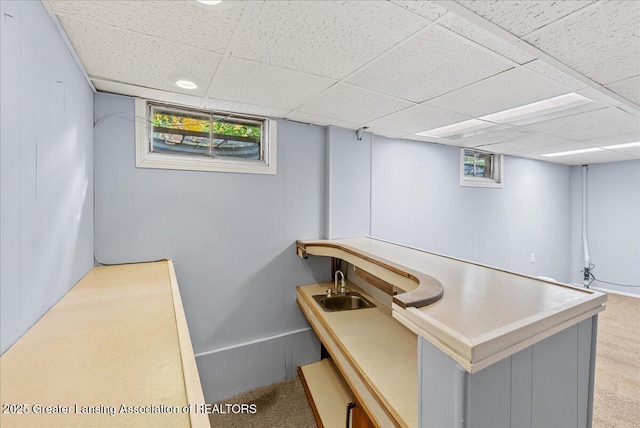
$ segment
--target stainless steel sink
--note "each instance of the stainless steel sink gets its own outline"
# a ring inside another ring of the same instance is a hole
[[[324,311],[329,312],[373,308],[377,306],[357,292],[348,292],[346,293],[340,293],[329,296],[325,295],[314,295],[313,298],[321,306]]]

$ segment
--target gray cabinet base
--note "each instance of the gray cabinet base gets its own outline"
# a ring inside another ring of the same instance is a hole
[[[545,426],[572,427],[591,427],[592,419],[597,323],[596,315],[543,340],[474,374],[464,371],[461,366],[422,337],[418,339],[419,381],[419,417],[420,427],[540,427]]]

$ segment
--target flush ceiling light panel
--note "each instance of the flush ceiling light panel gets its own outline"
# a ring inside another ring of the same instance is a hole
[[[611,145],[602,147],[603,149],[612,150],[621,149],[625,149],[636,148],[636,147],[640,148],[640,142],[635,142],[633,143],[628,143],[615,145]]]
[[[518,125],[522,125],[529,124],[551,119],[558,116],[557,113],[567,111],[593,102],[592,100],[583,96],[573,93],[567,94],[536,102],[480,117],[478,119],[491,122]]]
[[[570,110],[594,102],[590,99],[575,93],[570,93],[521,106],[450,125],[421,132],[414,135],[437,138],[459,139],[494,131],[504,128],[498,125],[525,125],[551,119],[558,116],[560,112],[567,115]]]
[[[417,133],[414,135],[436,138],[441,138],[458,139],[493,131],[497,129],[495,123],[488,122],[476,119],[473,119],[465,121]],[[496,128],[494,129],[488,130],[488,128]]]
[[[210,6],[214,6],[219,4],[223,1],[221,0],[198,0],[199,3]]]
[[[553,157],[568,156],[596,152],[603,151],[603,149],[601,148],[595,147],[597,148],[592,148],[575,150],[562,152],[543,154],[540,156],[549,157]]]

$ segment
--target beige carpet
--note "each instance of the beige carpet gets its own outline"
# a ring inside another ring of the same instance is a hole
[[[597,353],[596,362],[596,373],[594,393],[594,411],[593,424],[594,428],[623,427],[635,428],[640,427],[640,299],[609,294],[605,312],[599,313]]]
[[[315,420],[300,379],[297,377],[287,381],[255,389],[248,392],[226,400],[222,403],[237,404],[254,403],[257,410],[255,414],[210,414],[210,420],[212,428],[248,428],[252,427],[269,428],[307,428],[316,427]]]

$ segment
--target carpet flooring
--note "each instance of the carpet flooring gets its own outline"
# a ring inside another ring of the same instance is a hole
[[[290,380],[252,390],[248,392],[226,400],[222,403],[236,404],[251,403],[256,404],[256,414],[210,414],[209,417],[212,428],[312,428],[316,427],[315,420],[300,379],[297,377]]]
[[[609,294],[606,310],[599,315],[593,423],[594,428],[640,428],[640,299]],[[254,414],[211,414],[210,419],[212,428],[242,428],[246,427],[277,428],[304,428],[317,426],[300,380],[297,377],[288,381],[256,389],[224,401],[224,403],[255,403],[258,411]]]
[[[609,293],[605,311],[599,313],[595,384],[594,389],[594,406],[593,427],[598,428],[635,428],[640,427],[640,299],[612,294]]]

